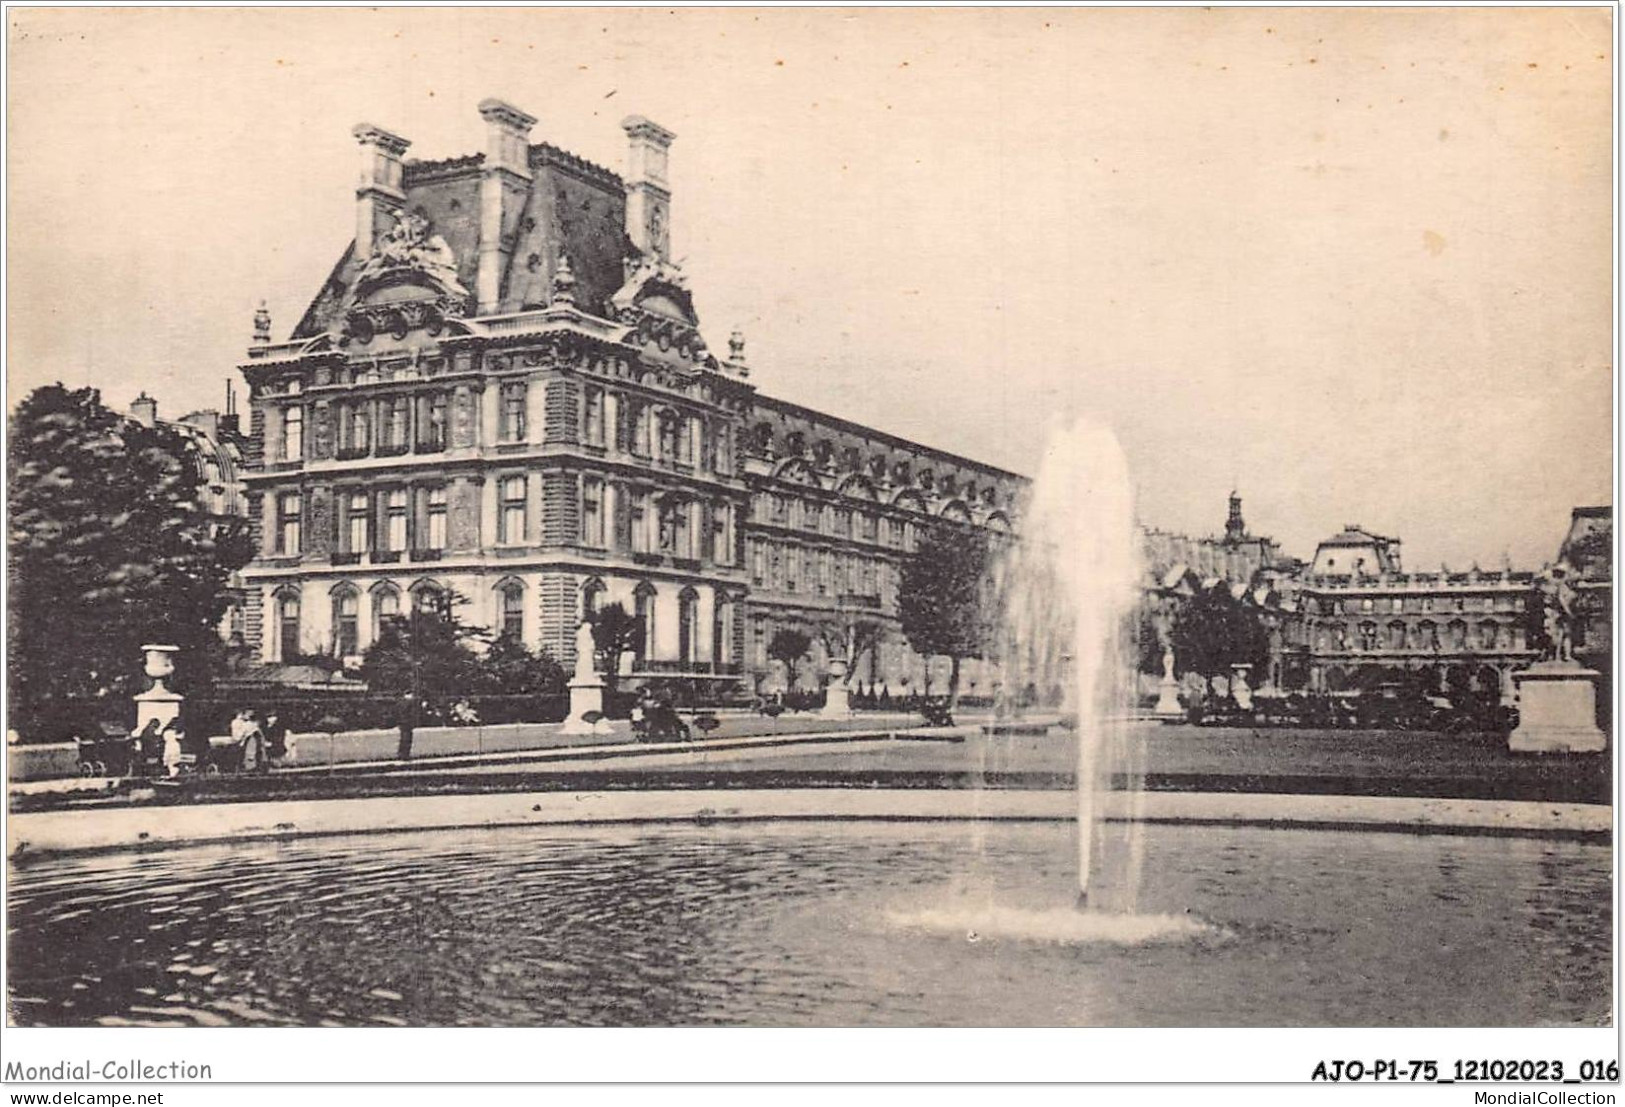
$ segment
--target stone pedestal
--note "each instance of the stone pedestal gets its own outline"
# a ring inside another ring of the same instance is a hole
[[[1607,740],[1595,723],[1596,684],[1600,674],[1571,661],[1547,660],[1512,675],[1518,691],[1520,723],[1509,737],[1509,749],[1514,752],[1541,753],[1575,753],[1604,751]]]
[[[850,716],[849,690],[846,684],[846,666],[843,662],[835,661],[831,663],[831,670],[826,689],[826,700],[820,715],[827,718],[845,718]]]
[[[181,695],[156,688],[133,697],[137,709],[136,722],[136,733],[142,731],[150,721],[157,720],[160,730],[179,717],[183,699]]]
[[[602,717],[605,682],[595,675],[587,678],[576,677],[568,683],[570,698],[570,712],[560,732],[568,734],[578,734],[593,733],[596,723],[585,718],[588,713],[596,713],[596,717]]]
[[[1158,699],[1153,711],[1154,716],[1160,719],[1175,720],[1184,720],[1186,713],[1180,702],[1178,694],[1179,684],[1173,677],[1164,676],[1158,686]]]

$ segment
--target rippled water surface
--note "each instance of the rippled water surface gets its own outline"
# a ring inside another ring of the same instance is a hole
[[[935,1025],[1567,1024],[1605,1022],[1610,1006],[1611,865],[1607,846],[1534,840],[1170,826],[1147,827],[1141,911],[1198,918],[1189,940],[1121,944],[906,925],[909,918],[1059,911],[1073,897],[1072,832],[1061,824],[901,824],[867,823],[419,834],[324,839],[38,862],[14,868],[10,892],[11,1019],[22,1024]]]

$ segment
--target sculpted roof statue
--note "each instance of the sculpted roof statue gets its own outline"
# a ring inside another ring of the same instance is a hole
[[[406,269],[423,273],[452,293],[461,296],[468,295],[457,276],[457,258],[443,237],[432,233],[429,220],[415,212],[397,213],[395,225],[377,239],[373,254],[364,262],[358,274],[357,284],[375,280],[395,270]]]

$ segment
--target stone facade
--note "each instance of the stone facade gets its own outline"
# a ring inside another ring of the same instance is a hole
[[[258,511],[260,553],[245,575],[261,617],[254,645],[263,661],[364,652],[384,619],[428,594],[451,590],[470,601],[461,616],[574,663],[574,628],[586,612],[617,601],[644,621],[647,641],[633,673],[748,680],[770,688],[781,676],[764,656],[774,630],[795,625],[816,640],[811,679],[826,670],[825,632],[858,622],[879,624],[880,642],[856,663],[855,682],[922,688],[926,671],[896,635],[896,579],[920,527],[936,517],[1010,531],[1023,481],[1016,475],[758,394],[737,333],[725,358],[707,348],[684,274],[669,261],[670,192],[664,174],[672,134],[641,118],[627,119],[631,173],[622,177],[527,137],[533,119],[508,105],[486,100],[487,148],[484,154],[430,163],[401,160],[409,143],[374,126],[356,128],[364,165],[357,196],[357,236],[287,342],[256,341],[242,370],[250,385],[255,443],[246,499]]]
[[[1511,570],[1403,572],[1397,541],[1352,525],[1320,544],[1308,570],[1284,587],[1282,606],[1286,612],[1279,659],[1282,686],[1322,693],[1366,689],[1411,675],[1445,693],[1465,690],[1511,697],[1510,674],[1532,663],[1540,654],[1531,640],[1532,621],[1539,609],[1533,572]]]

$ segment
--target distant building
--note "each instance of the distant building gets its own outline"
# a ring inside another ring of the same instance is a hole
[[[142,392],[131,405],[130,418],[149,427],[161,425],[179,435],[185,442],[199,478],[203,509],[218,521],[237,524],[249,514],[244,482],[245,460],[250,441],[240,428],[234,395],[228,390],[226,412],[207,409],[191,413],[176,420],[159,419],[156,400]],[[245,641],[245,596],[241,572],[234,573],[228,581],[230,604],[219,626],[222,640],[240,645]]]
[[[1283,606],[1296,616],[1286,624],[1282,646],[1283,684],[1319,693],[1358,690],[1407,679],[1437,690],[1511,696],[1510,673],[1538,659],[1539,652],[1530,641],[1531,620],[1538,607],[1532,571],[1483,571],[1476,567],[1464,572],[1404,572],[1401,565],[1398,539],[1380,536],[1353,524],[1319,544],[1308,570],[1292,582]]]
[[[1282,555],[1280,544],[1271,538],[1253,535],[1248,531],[1242,512],[1242,499],[1233,492],[1229,499],[1229,511],[1223,535],[1196,537],[1149,528],[1142,530],[1142,557],[1150,588],[1179,588],[1182,582],[1201,587],[1210,587],[1219,583],[1251,586],[1263,580],[1294,571],[1299,563]]]

